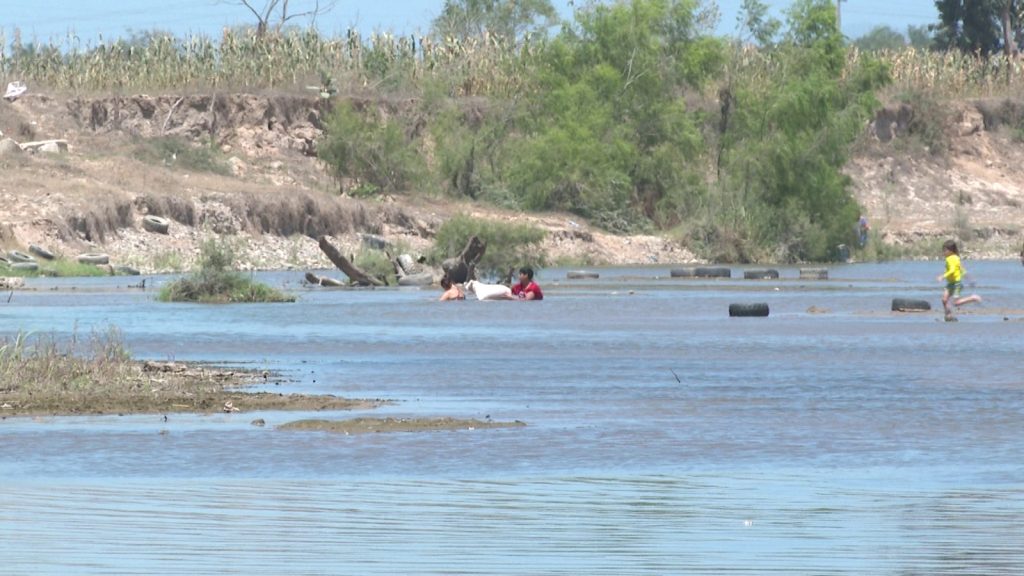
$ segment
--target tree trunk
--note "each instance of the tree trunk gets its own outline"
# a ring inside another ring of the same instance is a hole
[[[1010,60],[1016,51],[1013,41],[1013,36],[1011,26],[1011,11],[1013,0],[1005,0],[1001,13],[1003,31],[1004,51],[1007,61],[1008,69],[1010,66]]]
[[[352,282],[358,285],[365,286],[385,286],[386,284],[378,279],[368,275],[355,266],[338,251],[338,249],[329,242],[325,236],[319,236],[318,241],[319,247],[333,264],[347,275]]]
[[[446,278],[455,283],[462,283],[475,278],[475,267],[486,250],[486,243],[474,235],[470,237],[465,247],[459,256],[447,259],[443,261],[442,266]]]

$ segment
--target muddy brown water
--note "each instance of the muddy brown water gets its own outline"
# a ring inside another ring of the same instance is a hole
[[[280,429],[287,421],[325,418],[322,412],[266,412],[78,417],[8,418],[0,421],[0,538],[4,574],[768,574],[1024,574],[1024,375],[1024,266],[1009,262],[967,262],[985,304],[946,324],[938,312],[940,262],[908,262],[830,267],[828,281],[800,281],[797,268],[782,267],[779,281],[746,281],[736,266],[731,280],[669,279],[670,266],[600,269],[599,280],[566,281],[564,269],[540,273],[544,302],[434,302],[439,292],[419,289],[333,290],[304,288],[299,272],[258,276],[299,296],[295,304],[215,306],[156,303],[151,292],[126,289],[124,279],[34,280],[0,307],[0,332],[43,331],[63,337],[116,325],[137,358],[205,361],[270,370],[282,377],[258,389],[392,400],[391,406],[336,414],[338,418],[439,418],[527,422],[524,427],[357,435]],[[928,299],[936,310],[915,315],[888,312],[893,297]],[[768,318],[728,318],[729,303],[768,302]]]

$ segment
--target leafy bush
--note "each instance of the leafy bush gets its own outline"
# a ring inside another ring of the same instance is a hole
[[[528,265],[536,268],[543,267],[546,260],[540,245],[545,236],[545,231],[528,224],[519,224],[475,218],[460,213],[449,220],[438,230],[430,259],[436,264],[447,258],[457,256],[465,246],[471,236],[476,236],[486,243],[486,250],[476,268],[479,275],[486,277],[496,277],[504,275],[510,269]]]
[[[174,302],[230,303],[253,302],[293,302],[295,298],[261,283],[256,282],[240,273],[231,269],[234,259],[234,252],[226,241],[209,240],[202,245],[198,271],[163,287],[158,297],[159,301]]]

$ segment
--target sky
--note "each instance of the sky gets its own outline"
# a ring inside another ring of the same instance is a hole
[[[128,36],[132,32],[160,29],[179,35],[194,33],[218,36],[223,27],[254,23],[253,15],[236,0],[12,0],[0,0],[0,32],[6,35],[5,44],[9,44],[15,27],[20,30],[23,41],[62,40],[72,32],[84,43],[94,43],[100,38],[109,39]],[[339,0],[333,11],[317,20],[320,31],[331,36],[353,27],[365,34],[375,31],[386,31],[402,34],[426,33],[445,0]],[[846,0],[841,3],[841,26],[844,34],[853,40],[882,24],[904,33],[908,25],[925,25],[938,20],[934,0]],[[735,34],[740,0],[717,0],[721,18],[716,32],[723,35]],[[763,0],[778,18],[791,0]],[[569,0],[551,0],[564,19],[572,16]],[[311,5],[310,0],[292,0],[292,6]],[[265,0],[250,0],[254,5],[262,6]]]

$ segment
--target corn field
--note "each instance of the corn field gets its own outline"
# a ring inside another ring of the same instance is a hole
[[[1024,61],[1016,58],[1008,60],[1002,55],[984,57],[958,52],[932,52],[908,48],[897,52],[884,52],[878,55],[889,66],[892,79],[892,88],[898,93],[928,92],[941,99],[953,99],[979,97],[1013,96],[1019,94],[1024,84]],[[855,50],[851,50],[849,60],[854,63],[863,56]]]
[[[72,36],[59,43],[23,44],[17,31],[11,42],[0,32],[0,81],[22,80],[43,89],[88,92],[212,89],[230,90],[288,88],[332,78],[342,82],[334,88],[352,91],[383,86],[416,88],[424,80],[440,80],[452,96],[509,95],[521,92],[525,69],[540,50],[537,41],[510,45],[490,35],[465,40],[451,38],[441,41],[430,38],[376,33],[365,39],[354,29],[339,38],[327,38],[311,30],[291,30],[283,34],[258,37],[253,33],[225,30],[218,42],[206,36],[175,37],[168,35],[150,35],[140,42],[120,40],[84,47]]]

